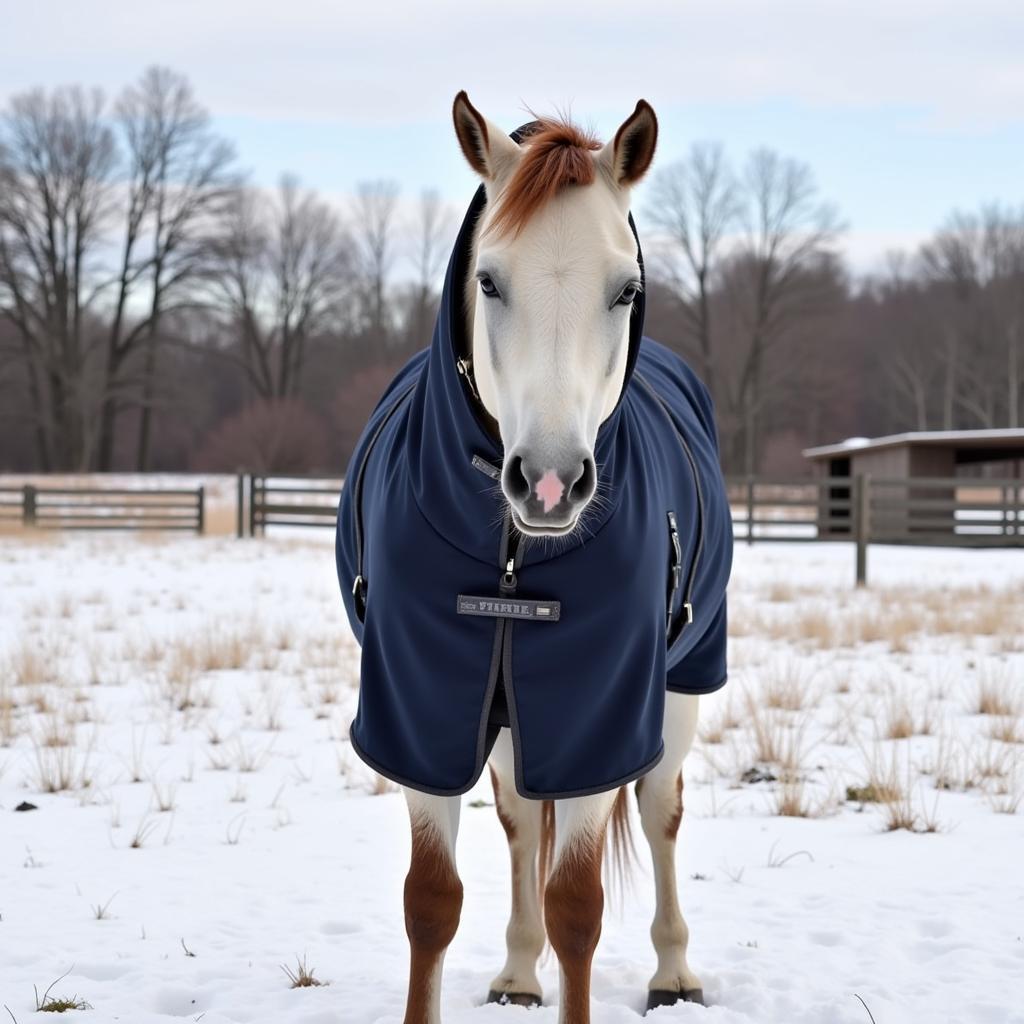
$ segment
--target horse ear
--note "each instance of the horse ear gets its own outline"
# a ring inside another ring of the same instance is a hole
[[[615,184],[622,187],[628,187],[639,181],[650,167],[657,143],[658,125],[654,110],[645,100],[640,99],[631,115],[619,128],[613,140],[605,145],[598,157],[604,162]]]
[[[467,93],[464,89],[456,95],[453,106],[453,121],[459,144],[470,166],[484,179],[491,182],[506,174],[522,155],[518,145],[503,132],[489,121],[470,103]]]

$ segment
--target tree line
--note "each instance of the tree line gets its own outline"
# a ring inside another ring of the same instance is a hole
[[[333,204],[286,173],[274,191],[253,186],[183,75],[152,67],[112,100],[77,86],[14,96],[0,117],[0,469],[58,471],[166,469],[296,471],[342,469],[365,418],[398,365],[429,341],[442,275],[458,218],[432,191],[404,204],[394,182],[363,182],[345,207]],[[724,464],[733,472],[800,470],[800,447],[847,436],[910,429],[1021,425],[1024,396],[1024,210],[994,205],[952,216],[919,251],[889,254],[884,274],[854,279],[841,258],[842,223],[835,204],[823,200],[808,166],[761,148],[737,166],[717,144],[699,144],[655,173],[636,216],[648,251],[648,332],[688,357],[716,399]]]

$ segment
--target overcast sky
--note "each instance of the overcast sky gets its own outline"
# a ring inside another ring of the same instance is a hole
[[[185,73],[258,182],[273,183],[283,170],[296,171],[306,183],[343,198],[364,178],[395,178],[409,197],[430,185],[461,206],[475,184],[457,149],[449,123],[452,96],[463,87],[483,112],[509,130],[526,119],[526,105],[541,112],[564,107],[608,137],[642,95],[655,106],[662,126],[658,163],[678,158],[697,139],[719,139],[736,158],[763,143],[811,163],[824,196],[836,201],[850,229],[845,244],[858,269],[867,269],[892,245],[913,245],[956,207],[973,208],[988,200],[1024,203],[1024,8],[1020,0],[873,0],[609,2],[488,2],[352,3],[347,0],[32,0],[3,0],[0,21],[0,101],[31,86],[81,82],[115,92],[150,63],[163,63]]]

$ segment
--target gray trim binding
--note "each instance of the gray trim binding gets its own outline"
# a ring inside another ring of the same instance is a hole
[[[724,675],[719,682],[709,685],[701,687],[688,687],[684,689],[680,686],[674,686],[668,683],[666,685],[667,691],[680,694],[689,695],[706,695],[715,692],[725,686],[728,680],[728,675]]]

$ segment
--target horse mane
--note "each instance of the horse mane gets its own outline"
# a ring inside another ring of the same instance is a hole
[[[591,134],[563,117],[538,119],[538,126],[523,141],[524,154],[500,197],[488,230],[493,230],[499,237],[518,234],[529,220],[564,187],[592,184],[596,170],[591,153],[601,148],[601,143]]]

